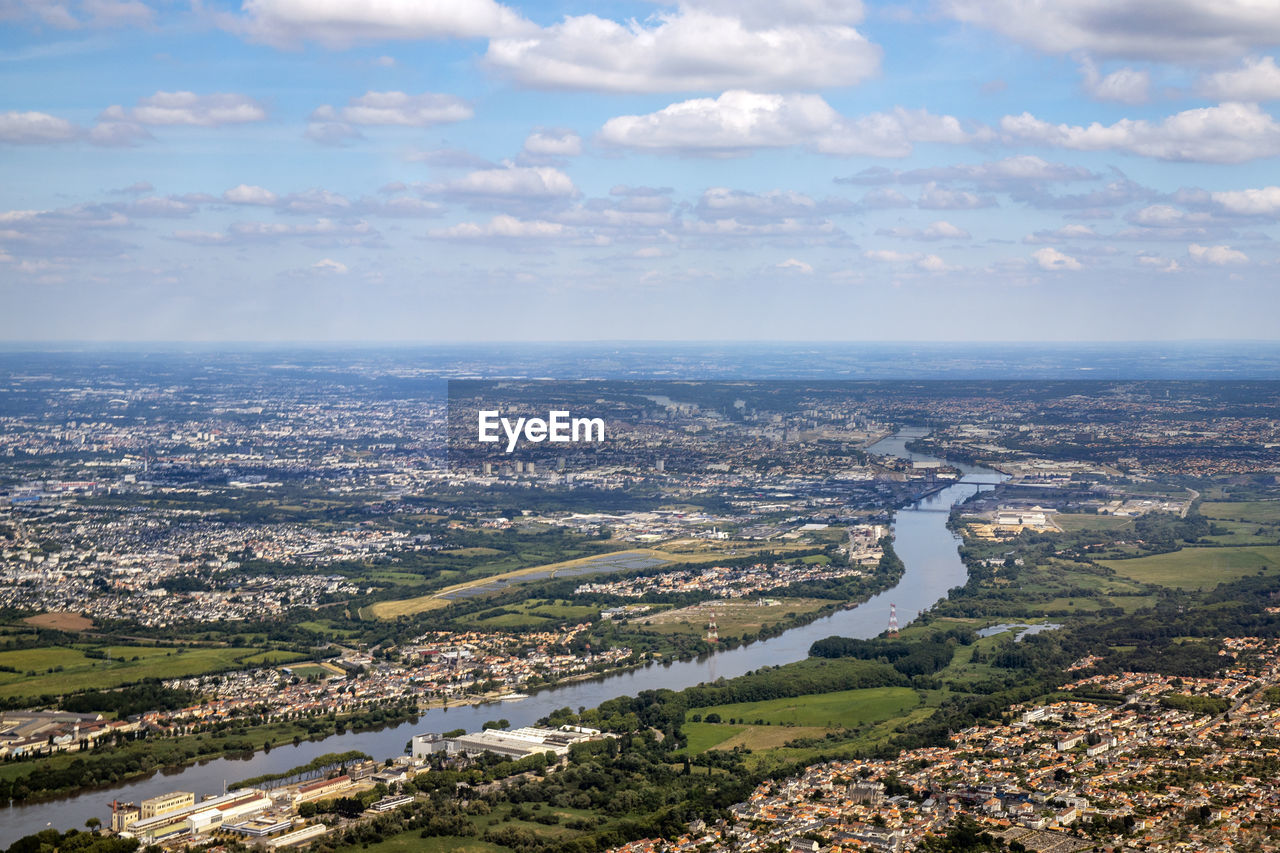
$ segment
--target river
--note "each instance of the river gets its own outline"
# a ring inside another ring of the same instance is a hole
[[[380,730],[337,735],[318,741],[282,746],[243,759],[221,758],[195,765],[161,772],[147,778],[46,802],[0,808],[0,847],[49,826],[61,829],[83,826],[91,816],[106,820],[110,800],[137,801],[175,790],[193,791],[198,796],[221,792],[225,783],[293,768],[325,753],[359,750],[379,759],[403,753],[410,736],[422,732],[480,728],[485,721],[506,718],[512,726],[529,725],[559,707],[593,707],[609,699],[657,688],[679,689],[723,677],[732,678],[766,665],[777,665],[804,659],[813,641],[833,635],[870,639],[887,628],[891,603],[896,605],[899,620],[903,626],[966,580],[967,572],[957,553],[958,538],[945,526],[951,506],[1004,478],[998,471],[960,464],[963,479],[897,512],[893,525],[896,551],[905,564],[905,573],[898,585],[855,608],[841,611],[769,639],[687,661],[653,664],[625,673],[544,689],[523,700],[431,710],[412,722]],[[922,428],[906,428],[872,446],[871,452],[923,461],[939,461],[904,449],[907,442],[928,433]]]

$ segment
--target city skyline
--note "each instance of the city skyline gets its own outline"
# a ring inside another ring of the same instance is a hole
[[[0,5],[0,177],[0,341],[377,341],[604,340],[1045,341],[1274,340],[1280,177],[1277,173],[1280,18],[1272,4],[1031,2],[850,3],[810,0],[769,3],[444,3],[261,0],[180,5],[93,0]]]

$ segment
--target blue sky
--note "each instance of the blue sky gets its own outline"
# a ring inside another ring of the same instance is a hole
[[[134,0],[0,0],[0,338],[11,340],[342,340],[393,341],[630,339],[1045,340],[1276,339],[1280,129],[1280,3],[1273,0],[932,0],[893,4],[831,0],[701,0],[684,4],[377,0],[257,0],[189,3]]]

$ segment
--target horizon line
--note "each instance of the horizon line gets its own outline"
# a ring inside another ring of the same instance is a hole
[[[1118,339],[892,339],[874,340],[737,338],[733,339],[671,339],[649,338],[551,339],[492,338],[484,339],[413,340],[333,339],[210,339],[206,340],[130,339],[86,339],[0,340],[0,351],[19,351],[37,349],[75,347],[79,348],[278,347],[323,348],[327,347],[392,348],[525,345],[564,346],[608,346],[631,345],[662,346],[695,345],[721,345],[868,346],[1040,346],[1044,347],[1109,346],[1152,346],[1161,344],[1246,346],[1251,345],[1280,346],[1280,339],[1250,338],[1148,338]]]

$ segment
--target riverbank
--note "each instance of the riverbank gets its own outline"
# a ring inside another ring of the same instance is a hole
[[[472,707],[504,706],[530,698],[525,693],[513,696],[505,688],[488,693],[428,699],[392,712],[394,716],[387,720],[383,709],[334,716],[320,715],[299,720],[270,722],[254,725],[226,722],[178,736],[152,736],[115,747],[85,752],[72,752],[0,765],[0,797],[24,804],[56,800],[110,784],[148,778],[215,759],[269,751],[282,745],[318,742],[347,731],[377,730],[410,722],[433,712]],[[750,640],[734,636],[725,637],[718,645],[701,641],[697,649],[680,655],[649,652],[625,664],[569,675],[548,683],[522,685],[530,693],[555,690],[576,683],[609,678],[653,664],[688,661],[769,639],[827,616],[840,609],[851,608],[901,580],[902,566],[889,544],[881,568],[850,580],[857,589],[855,598],[834,600],[816,610],[801,612],[762,627]],[[630,636],[625,632],[614,641],[625,644],[641,635]],[[371,726],[367,721],[374,713],[379,717]],[[594,636],[591,641],[598,647],[602,645]]]

